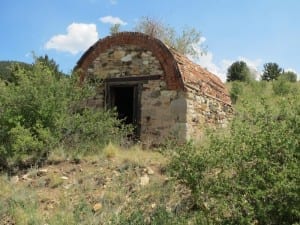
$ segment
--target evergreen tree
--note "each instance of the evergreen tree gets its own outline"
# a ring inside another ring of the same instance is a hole
[[[244,61],[236,61],[228,68],[227,73],[227,80],[228,82],[233,81],[249,81],[251,77],[250,69]]]
[[[280,75],[283,72],[282,67],[281,69],[277,63],[270,63],[272,62],[264,64],[263,75],[262,73],[261,79],[264,80],[268,81],[272,80],[276,80]]]

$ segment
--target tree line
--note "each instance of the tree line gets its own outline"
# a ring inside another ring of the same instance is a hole
[[[276,80],[280,78],[291,82],[296,82],[297,80],[297,75],[295,72],[289,71],[284,71],[278,64],[273,62],[269,62],[264,64],[262,73],[260,79],[264,81],[269,81]],[[228,82],[235,81],[246,81],[254,80],[255,76],[246,63],[247,62],[241,61],[236,61],[228,68],[227,73],[227,80]]]

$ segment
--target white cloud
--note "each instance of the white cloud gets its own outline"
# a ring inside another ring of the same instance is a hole
[[[26,58],[32,57],[33,53],[31,52],[27,52],[25,55]]]
[[[106,17],[102,17],[98,19],[103,23],[106,23],[114,25],[116,24],[125,25],[128,23],[122,20],[118,17],[108,16],[104,16]]]
[[[117,0],[109,0],[112,5],[113,5],[117,4]]]
[[[93,44],[98,40],[98,34],[97,29],[95,24],[73,23],[67,27],[67,34],[59,34],[54,36],[45,44],[45,48],[48,49],[55,49],[58,51],[68,52],[72,54],[76,54],[80,52],[85,50]]]

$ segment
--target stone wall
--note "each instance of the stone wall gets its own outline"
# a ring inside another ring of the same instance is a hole
[[[154,81],[150,81],[146,84],[143,85],[143,89],[141,101],[141,141],[150,144],[157,144],[165,142],[167,137],[174,135],[180,139],[178,140],[184,141],[186,137],[186,103],[185,94],[183,91],[167,90],[165,81],[159,80]]]
[[[194,139],[200,140],[204,133],[206,128],[214,128],[226,127],[232,114],[232,107],[228,104],[210,96],[205,95],[194,89],[188,87],[187,92],[187,139],[193,138]]]
[[[98,57],[90,64],[87,70],[89,80],[90,79],[95,79],[116,78],[132,76],[151,75],[163,75],[163,70],[159,61],[153,56],[152,52],[138,47],[133,45],[127,45],[125,46],[119,46],[113,47],[104,52],[100,53]]]

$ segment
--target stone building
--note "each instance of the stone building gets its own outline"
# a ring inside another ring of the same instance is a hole
[[[123,118],[125,122],[136,126],[136,134],[142,142],[154,144],[160,143],[170,136],[174,136],[182,141],[190,139],[200,139],[205,127],[225,126],[232,111],[230,98],[224,85],[218,77],[192,62],[186,57],[167,46],[159,40],[141,33],[131,32],[123,32],[99,40],[84,53],[78,62],[76,68],[80,75],[81,81],[93,82],[97,87],[97,94],[94,98],[89,100],[89,104],[95,107],[108,109],[116,107],[119,117]]]

